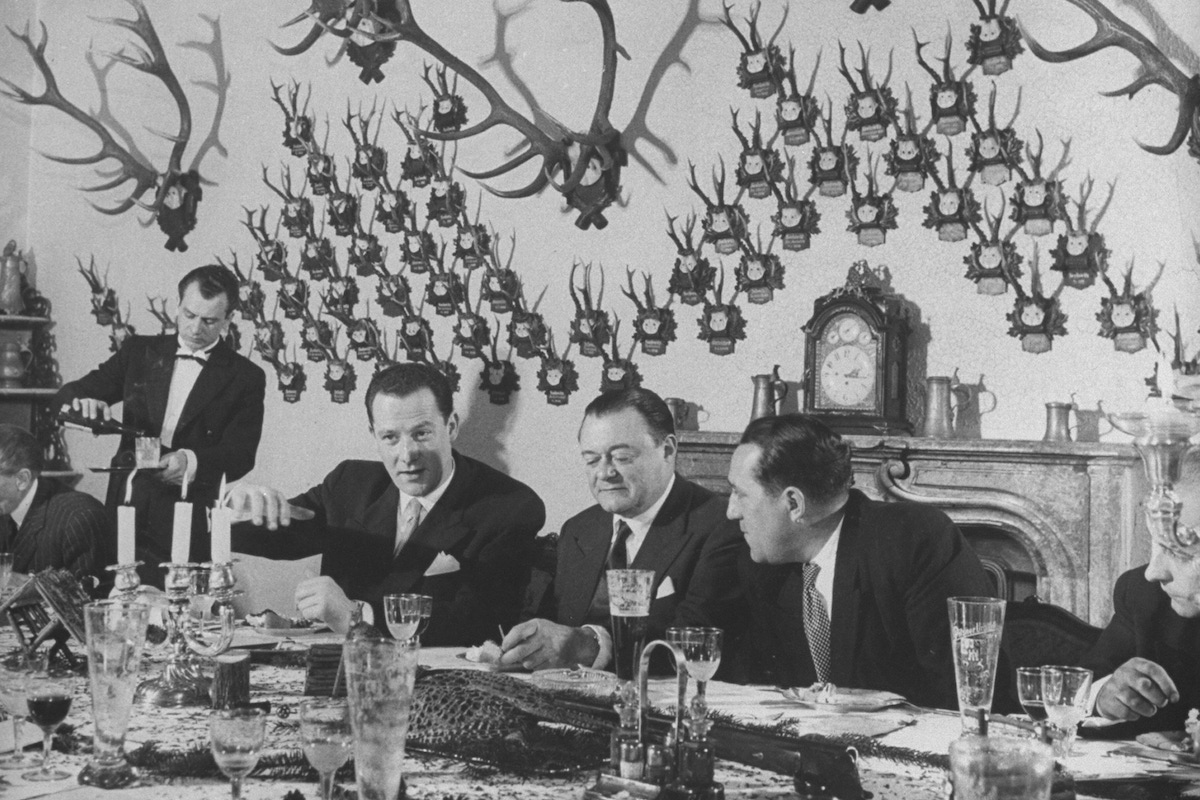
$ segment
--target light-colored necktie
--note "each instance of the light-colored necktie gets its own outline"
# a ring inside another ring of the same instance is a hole
[[[394,549],[394,557],[398,557],[405,544],[412,535],[424,517],[424,508],[417,498],[411,498],[403,510],[403,514],[398,523]]]
[[[805,632],[818,682],[828,682],[831,670],[831,626],[830,619],[824,598],[815,586],[820,567],[811,563],[805,563],[803,567],[804,595],[803,619]]]

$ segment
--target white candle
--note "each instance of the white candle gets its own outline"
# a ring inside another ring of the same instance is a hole
[[[171,561],[177,563],[185,563],[190,561],[190,553],[192,514],[192,504],[187,502],[177,502],[175,506],[173,524],[173,533],[171,555]]]
[[[135,522],[136,518],[134,506],[121,504],[118,508],[118,551],[117,564],[129,564],[135,562]]]
[[[232,562],[231,551],[231,528],[233,513],[231,509],[219,505],[212,510],[212,562],[217,563]]]

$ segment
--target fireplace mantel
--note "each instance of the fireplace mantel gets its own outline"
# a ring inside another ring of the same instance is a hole
[[[1096,625],[1106,625],[1111,615],[1111,589],[1120,573],[1149,559],[1149,540],[1139,508],[1146,486],[1141,462],[1132,445],[1119,444],[998,440],[965,440],[910,437],[846,436],[852,444],[855,486],[876,499],[914,501],[938,506],[961,526],[985,526],[1005,533],[1021,545],[1035,563],[1039,597],[1071,610]],[[727,466],[740,434],[681,431],[678,472],[713,490],[728,493]]]

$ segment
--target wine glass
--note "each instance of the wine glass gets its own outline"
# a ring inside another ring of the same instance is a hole
[[[395,639],[402,641],[417,639],[427,628],[432,612],[432,600],[430,596],[415,594],[396,594],[384,596],[384,607],[387,627]]]
[[[348,705],[345,700],[320,699],[309,699],[302,702],[300,712],[300,735],[305,756],[320,776],[320,789],[322,800],[331,800],[333,792],[336,771],[348,760],[353,746]]]
[[[1041,671],[1042,696],[1048,720],[1062,734],[1062,738],[1054,743],[1055,755],[1060,758],[1070,756],[1079,723],[1088,715],[1088,704],[1093,675],[1090,669],[1067,666],[1045,666]]]
[[[210,717],[210,732],[211,748],[215,761],[223,773],[231,779],[231,800],[240,800],[243,780],[257,765],[260,751],[265,741],[265,731],[266,713],[260,708],[236,708],[213,711]]]
[[[1022,667],[1017,669],[1017,688],[1019,702],[1031,720],[1035,723],[1048,719],[1043,699],[1042,682],[1042,667]]]
[[[58,781],[70,778],[74,775],[61,769],[52,769],[50,765],[53,733],[65,719],[71,707],[72,695],[70,686],[63,680],[46,673],[34,673],[25,685],[25,699],[30,719],[43,730],[43,758],[39,769],[22,774],[22,779],[33,782]]]
[[[0,759],[0,770],[28,769],[38,763],[37,759],[31,755],[24,753],[20,747],[22,727],[29,710],[26,703],[26,690],[28,682],[36,670],[36,663],[31,659],[20,652],[6,663],[0,665],[0,708],[10,715],[12,722],[14,749],[12,753]]]
[[[684,654],[687,672],[697,684],[697,698],[701,703],[705,703],[705,694],[707,682],[712,679],[720,664],[723,639],[723,632],[720,628],[700,627],[673,627],[667,629],[667,641],[679,647]]]

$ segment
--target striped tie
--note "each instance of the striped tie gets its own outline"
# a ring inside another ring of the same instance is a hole
[[[397,528],[394,550],[394,557],[398,557],[405,544],[419,525],[423,517],[423,507],[417,498],[411,498],[405,508]]]
[[[818,682],[828,682],[831,670],[831,628],[830,619],[823,596],[815,587],[820,568],[813,563],[804,563],[803,568],[804,594],[803,622]]]

